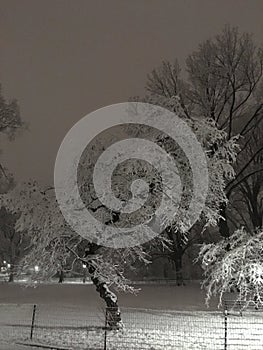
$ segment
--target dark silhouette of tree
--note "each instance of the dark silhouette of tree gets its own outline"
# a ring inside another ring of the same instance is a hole
[[[24,124],[21,118],[19,109],[17,101],[14,99],[10,101],[7,101],[4,97],[2,93],[1,84],[0,86],[0,133],[7,135],[11,139],[15,136],[17,132]]]
[[[231,194],[231,199],[229,207],[227,211],[227,216],[235,228],[246,227],[247,231],[252,233],[257,229],[263,227],[263,183],[262,179],[263,165],[263,152],[261,151],[263,144],[263,121],[261,120],[251,133],[249,141],[242,153],[244,158],[242,162],[242,166],[241,170],[242,176],[238,176],[235,180],[228,185],[228,193]]]
[[[7,212],[3,206],[0,210],[0,255],[10,263],[10,275],[9,282],[13,281],[14,277],[15,267],[24,250],[24,241],[21,234],[16,231],[15,224],[20,214],[12,214]],[[4,97],[1,90],[1,84],[0,87],[0,135],[6,135],[11,141],[17,133],[24,125],[20,116],[19,108],[16,100],[7,101]],[[13,188],[15,184],[13,175],[8,172],[4,165],[0,163],[0,194],[5,193]]]
[[[3,206],[0,210],[0,256],[2,261],[6,260],[10,267],[8,270],[9,274],[9,282],[13,282],[18,264],[22,257],[26,254],[28,241],[25,234],[22,232],[18,232],[15,227],[19,214],[9,213]]]

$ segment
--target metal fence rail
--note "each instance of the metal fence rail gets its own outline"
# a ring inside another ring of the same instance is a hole
[[[234,314],[221,312],[203,312],[199,311],[187,312],[122,308],[122,315],[123,328],[116,330],[109,327],[108,316],[111,310],[104,311],[100,310],[92,310],[87,307],[73,306],[39,305],[28,305],[0,304],[0,341],[21,342],[33,341],[47,345],[57,346],[74,349],[132,350],[136,349],[147,350],[185,350],[258,350],[263,349],[263,316],[262,312],[253,311]]]

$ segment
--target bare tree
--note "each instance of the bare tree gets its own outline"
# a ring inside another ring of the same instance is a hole
[[[16,100],[6,101],[2,93],[1,84],[0,87],[0,136],[6,135],[9,139],[13,139],[13,137],[17,134],[18,130],[22,128],[24,124],[20,116],[19,108]],[[13,182],[13,176],[10,175],[4,165],[0,163],[0,193],[2,193],[11,186]]]
[[[189,105],[189,100],[186,99],[187,93],[189,89],[188,83],[184,81],[181,77],[181,70],[179,64],[177,60],[172,63],[168,61],[163,61],[160,67],[153,69],[151,73],[147,75],[146,90],[152,97],[160,96],[169,99],[177,95],[180,99],[180,103],[186,115],[189,116],[188,112],[188,108],[185,107],[187,102]]]
[[[8,213],[3,206],[0,210],[0,252],[1,256],[7,259],[10,264],[10,273],[9,282],[13,281],[15,269],[15,267],[24,250],[24,242],[21,241],[21,235],[15,230],[15,223],[18,218],[17,214]],[[7,101],[4,97],[1,90],[1,85],[0,87],[0,135],[6,135],[11,140],[24,125],[20,116],[19,108],[16,100]],[[2,194],[13,189],[14,185],[14,176],[8,172],[4,165],[0,163],[0,193]]]
[[[187,63],[187,70],[189,75],[190,89],[187,97],[192,103],[194,113],[200,113],[215,120],[217,126],[221,129],[225,129],[229,138],[233,135],[240,135],[240,145],[241,149],[238,156],[235,168],[236,174],[235,178],[226,186],[226,193],[229,200],[232,193],[234,182],[236,190],[242,190],[243,182],[249,181],[250,174],[253,175],[254,161],[257,156],[262,153],[263,149],[262,144],[258,143],[256,148],[252,137],[253,133],[262,119],[262,106],[263,108],[262,91],[263,55],[261,47],[258,49],[253,42],[251,34],[240,34],[236,28],[231,28],[227,26],[220,35],[216,36],[215,40],[209,40],[201,44],[198,51],[189,56]],[[219,224],[220,231],[223,236],[229,236],[229,231],[226,206],[224,204],[221,209],[222,219]],[[244,159],[248,162],[244,165]],[[250,148],[250,152],[246,151]]]
[[[241,190],[244,182],[250,181],[249,177],[254,175],[254,162],[262,153],[262,144],[258,143],[258,147],[251,147],[254,141],[252,137],[253,133],[262,119],[262,111],[263,107],[262,94],[263,51],[254,44],[252,36],[246,33],[240,34],[237,28],[226,26],[222,32],[214,38],[200,44],[198,50],[189,56],[186,61],[186,65],[188,76],[187,82],[183,84],[179,74],[180,70],[177,63],[173,65],[168,62],[164,62],[161,67],[156,69],[149,75],[146,87],[150,95],[168,96],[176,92],[182,99],[185,112],[188,116],[200,118],[201,115],[213,120],[218,128],[226,131],[229,139],[234,135],[239,135],[240,149],[235,167],[236,177],[227,185],[226,194],[229,200],[233,192],[233,184],[236,192]],[[228,224],[226,202],[221,206],[221,214],[222,218],[219,222],[219,228],[222,236],[228,237],[230,233]],[[258,176],[262,175],[262,167],[256,171]],[[253,153],[250,152],[248,157],[248,148],[253,149]],[[247,163],[244,167],[243,159],[247,159]],[[213,144],[210,149],[214,150]]]
[[[14,99],[10,101],[6,101],[2,94],[1,87],[0,85],[0,133],[5,134],[10,138],[12,138],[16,133],[24,124],[21,119],[18,105],[16,100]]]
[[[262,227],[263,223],[263,183],[262,179],[263,165],[263,152],[261,151],[263,144],[263,121],[262,119],[250,134],[250,138],[244,150],[242,150],[243,158],[240,162],[240,170],[241,176],[238,175],[235,179],[228,184],[228,194],[231,195],[231,200],[227,212],[227,216],[236,229],[244,226],[248,232],[253,232],[257,229]]]

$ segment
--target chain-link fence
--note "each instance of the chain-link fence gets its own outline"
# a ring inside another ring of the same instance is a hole
[[[92,311],[86,307],[45,305],[19,305],[7,304],[0,306],[0,340],[15,342],[31,342],[70,349],[77,349],[130,350],[134,349],[149,350],[178,350],[258,350],[263,349],[263,313],[258,311],[238,313],[218,312],[205,312],[199,311],[185,312],[122,308],[122,325],[117,330],[111,317],[112,313],[109,308],[106,312],[102,310]]]

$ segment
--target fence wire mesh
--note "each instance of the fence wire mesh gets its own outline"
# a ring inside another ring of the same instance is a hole
[[[87,307],[47,305],[27,305],[0,304],[0,341],[19,342],[31,342],[70,349],[116,350],[120,349],[125,350],[139,349],[144,350],[178,350],[258,350],[263,349],[263,312],[242,312],[243,315],[219,312],[206,312],[198,311],[188,312],[136,309],[126,308],[122,309],[122,317],[123,327],[117,330],[109,326],[109,316],[112,310],[92,310]]]

